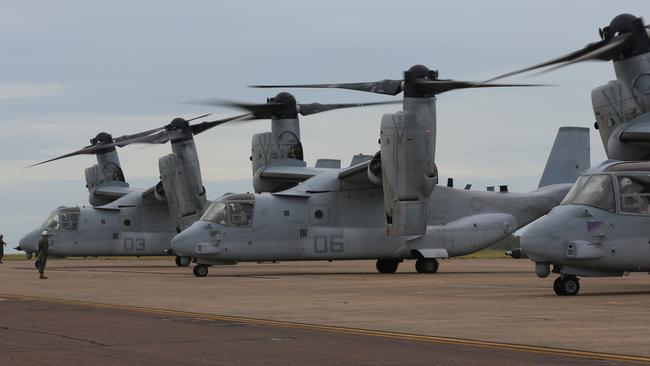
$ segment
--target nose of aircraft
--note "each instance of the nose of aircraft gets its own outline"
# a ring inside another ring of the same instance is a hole
[[[528,257],[534,260],[534,258],[541,259],[538,257],[543,256],[545,242],[545,236],[546,226],[541,218],[540,220],[532,223],[520,234],[520,247]]]
[[[575,207],[560,206],[555,208],[545,216],[532,223],[527,226],[520,236],[520,245],[522,249],[530,259],[536,262],[545,262],[554,260],[557,256],[561,254],[563,244],[566,240],[566,232],[567,226],[574,216]]]
[[[196,249],[199,242],[201,242],[202,232],[205,230],[200,226],[201,222],[197,222],[192,225],[180,233],[175,236],[172,240],[171,245],[173,250],[177,255],[184,256],[192,256],[196,254]]]
[[[38,228],[27,234],[19,240],[19,244],[17,249],[24,251],[28,253],[34,252],[38,250],[38,242],[39,242],[42,229]]]

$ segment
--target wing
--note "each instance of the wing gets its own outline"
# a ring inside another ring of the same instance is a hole
[[[99,187],[93,191],[93,194],[97,196],[114,200],[118,199],[130,193],[134,192],[134,189],[130,188],[127,186],[122,186],[108,185],[106,186]]]
[[[297,183],[307,180],[325,171],[331,171],[331,168],[320,168],[296,166],[276,165],[270,165],[265,167],[259,175],[261,179],[286,183],[288,182]]]
[[[341,170],[338,176],[339,180],[344,183],[348,183],[358,185],[362,185],[381,186],[371,181],[370,180],[368,174],[368,166],[371,161],[367,160],[365,161],[347,168]]]

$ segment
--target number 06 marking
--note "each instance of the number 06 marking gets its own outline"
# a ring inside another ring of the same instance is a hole
[[[313,237],[314,243],[314,253],[339,253],[344,251],[343,236],[334,236],[328,237],[324,235],[318,235]]]

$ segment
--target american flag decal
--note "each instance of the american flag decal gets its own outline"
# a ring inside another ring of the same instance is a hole
[[[591,220],[587,221],[587,231],[594,231],[602,228],[604,224],[604,222],[599,220]]]

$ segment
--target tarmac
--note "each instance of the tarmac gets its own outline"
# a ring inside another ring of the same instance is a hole
[[[190,268],[175,267],[171,258],[156,260],[113,259],[48,260],[47,280],[39,280],[31,261],[7,261],[0,266],[0,352],[3,365],[24,365],[38,360],[40,364],[184,364],[286,364],[461,365],[465,364],[534,365],[650,364],[650,278],[638,272],[622,278],[582,278],[580,295],[573,297],[559,297],[552,291],[553,276],[539,280],[533,272],[533,263],[527,260],[493,259],[454,259],[441,262],[438,274],[416,274],[413,261],[402,263],[396,275],[377,274],[371,261],[246,264],[211,268],[207,278],[194,278]]]

